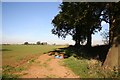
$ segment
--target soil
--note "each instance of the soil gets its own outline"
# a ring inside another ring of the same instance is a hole
[[[22,71],[22,75],[23,73],[24,75],[20,77],[25,78],[79,78],[79,76],[77,76],[68,68],[61,64],[61,63],[63,59],[55,59],[54,56],[49,56],[48,54],[44,54],[40,56],[39,55],[38,59],[34,60],[34,63],[33,61],[29,67],[29,69]]]

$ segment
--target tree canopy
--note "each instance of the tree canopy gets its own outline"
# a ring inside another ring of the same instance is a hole
[[[81,41],[81,43],[82,43],[86,41],[87,39],[87,44],[90,45],[91,45],[91,35],[95,33],[96,32],[101,30],[101,22],[100,15],[102,11],[102,8],[98,6],[102,5],[101,4],[95,3],[86,3],[88,2],[84,3],[70,2],[63,2],[60,6],[61,11],[60,9],[59,15],[58,13],[53,20],[52,21],[52,22],[54,26],[53,30],[52,28],[52,33],[56,35],[58,35],[58,37],[66,38],[67,35],[71,35],[73,38],[73,40],[77,43],[74,45],[79,45]],[[97,6],[99,7],[96,7]]]
[[[92,39],[91,35],[96,33],[96,32],[100,31],[102,27],[101,26],[101,22],[104,21],[107,23],[109,23],[109,44],[111,47],[114,43],[115,40],[115,43],[120,44],[120,1],[118,2],[109,2],[99,3],[93,2],[95,3],[84,2],[80,3],[76,2],[62,2],[62,4],[60,6],[60,12],[56,15],[52,21],[54,27],[51,32],[59,37],[66,38],[67,35],[71,35],[74,41],[75,41],[75,45],[78,46],[81,44],[79,43],[84,43],[87,39],[87,44],[85,44],[89,47],[91,47],[91,43]],[[115,52],[114,54],[111,50],[110,53],[107,54],[112,56],[110,57],[112,58],[109,57],[106,58],[106,64],[109,65],[110,65],[115,62],[114,61],[113,57],[115,55],[117,56]],[[113,61],[111,60],[112,59],[113,59]],[[113,66],[115,66],[114,64]]]

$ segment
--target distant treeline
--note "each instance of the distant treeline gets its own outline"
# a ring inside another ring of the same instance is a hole
[[[46,42],[41,42],[39,41],[35,43],[24,42],[22,45],[47,45],[49,44]],[[11,44],[8,43],[4,44],[1,45],[20,45],[22,44]]]
[[[22,44],[17,43],[19,44],[13,44],[5,43],[0,45],[56,45],[57,46],[64,45],[68,46],[70,44],[60,44],[52,43],[54,44],[49,44],[46,42],[41,42],[39,41],[35,43],[31,43],[26,41],[27,42],[25,42]]]
[[[38,41],[38,42],[35,43],[37,44],[34,43],[24,42],[24,45],[43,45],[48,45],[47,42],[42,42]]]

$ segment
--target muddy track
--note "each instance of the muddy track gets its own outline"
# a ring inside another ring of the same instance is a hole
[[[27,74],[20,77],[25,78],[80,78],[74,74],[71,70],[64,66],[59,63],[63,60],[61,59],[55,59],[54,56],[49,56],[46,54],[44,54],[42,55],[35,60],[27,70],[22,71],[23,74]]]

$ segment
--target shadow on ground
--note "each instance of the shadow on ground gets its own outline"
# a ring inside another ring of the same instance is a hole
[[[11,51],[13,50],[7,49],[0,49],[0,51]]]
[[[70,46],[64,48],[60,48],[53,51],[51,51],[48,53],[52,52],[53,53],[64,54],[64,58],[69,58],[67,57],[73,56],[79,59],[85,58],[86,59],[91,59],[91,58],[99,60],[102,62],[104,62],[109,49],[109,46],[107,45],[102,45],[94,46],[90,48],[88,48],[85,46],[81,46],[78,48],[77,48],[74,46],[70,45]]]

